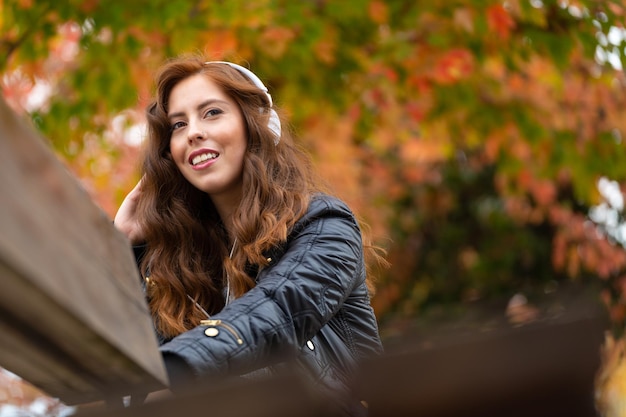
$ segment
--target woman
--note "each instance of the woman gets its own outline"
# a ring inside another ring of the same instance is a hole
[[[279,363],[294,361],[326,392],[341,392],[342,402],[350,415],[364,411],[358,401],[349,399],[350,376],[359,360],[382,351],[376,320],[370,305],[361,229],[346,204],[323,192],[307,158],[283,129],[265,85],[250,71],[233,63],[205,61],[197,57],[183,57],[168,61],[158,73],[156,99],[147,109],[148,137],[141,182],[127,195],[116,216],[115,225],[128,236],[136,249],[161,350],[174,392],[187,381],[232,374],[243,375],[262,369],[271,372],[279,368]],[[373,248],[365,244],[365,251],[384,264]]]

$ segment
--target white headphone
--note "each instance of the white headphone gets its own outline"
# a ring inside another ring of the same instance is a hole
[[[269,129],[274,133],[275,137],[274,142],[276,146],[279,142],[281,137],[281,123],[278,115],[273,108],[273,101],[271,96],[269,93],[267,88],[263,83],[253,72],[246,68],[237,64],[225,61],[208,61],[204,64],[225,64],[238,71],[252,82],[257,87],[265,93],[268,99],[270,107],[270,116],[268,124]]]

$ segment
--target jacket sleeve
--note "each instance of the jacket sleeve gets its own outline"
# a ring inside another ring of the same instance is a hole
[[[195,376],[215,376],[230,373],[243,373],[266,365],[299,348],[318,332],[340,309],[353,288],[365,280],[360,229],[350,210],[337,200],[326,197],[312,200],[308,213],[295,226],[282,256],[259,274],[257,286],[230,304],[212,318],[217,324],[213,326],[202,325],[180,335],[161,347],[166,362],[174,356],[176,361],[183,359]]]

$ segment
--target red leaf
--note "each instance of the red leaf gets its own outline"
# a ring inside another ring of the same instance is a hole
[[[426,112],[423,106],[421,106],[418,104],[414,102],[410,102],[406,104],[405,109],[411,118],[413,120],[418,122],[424,119]]]
[[[419,75],[412,74],[408,76],[407,81],[408,86],[415,88],[419,94],[430,94],[431,86],[427,78]]]
[[[474,58],[471,52],[466,49],[458,48],[449,51],[441,57],[435,66],[433,77],[439,84],[452,84],[468,77],[474,71]]]
[[[508,39],[512,30],[515,26],[515,22],[511,16],[502,5],[498,4],[490,6],[487,10],[487,21],[489,29],[497,34],[501,38],[504,40]]]

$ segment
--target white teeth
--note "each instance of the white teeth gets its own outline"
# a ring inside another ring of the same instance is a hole
[[[211,159],[215,159],[218,155],[217,153],[206,153],[199,155],[195,156],[192,160],[192,165],[196,165],[207,160]]]

